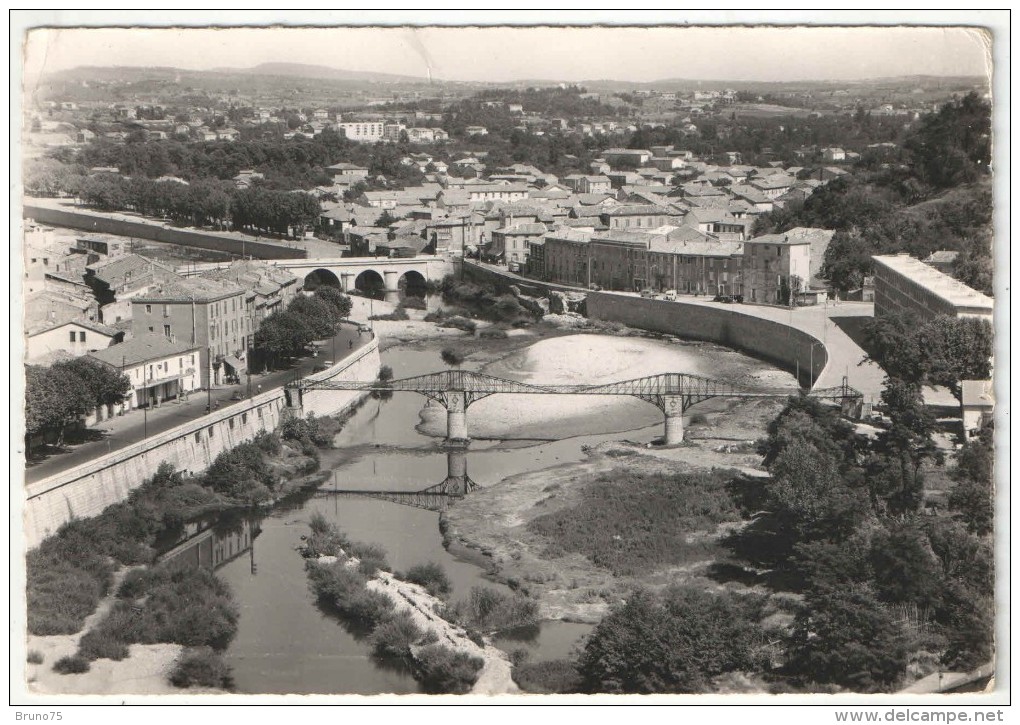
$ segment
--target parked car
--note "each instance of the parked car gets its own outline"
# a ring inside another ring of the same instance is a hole
[[[594,291],[602,291],[603,289],[600,285],[593,283],[589,285],[589,290]]]
[[[645,289],[640,292],[640,296],[643,298],[655,298],[655,292],[651,289]]]
[[[372,328],[365,324],[358,324],[358,333],[372,332]]]
[[[664,299],[671,301],[677,301],[677,294],[676,290],[668,290],[662,295]]]

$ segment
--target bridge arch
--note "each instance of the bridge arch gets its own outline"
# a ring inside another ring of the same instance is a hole
[[[311,271],[305,276],[303,285],[305,290],[312,291],[322,286],[328,286],[341,288],[341,284],[340,280],[335,273],[327,269],[321,268]]]
[[[427,292],[427,281],[424,275],[415,270],[408,270],[399,278],[398,285],[401,294],[401,298],[410,297],[414,297],[424,299]]]
[[[385,284],[383,276],[375,270],[371,269],[367,269],[358,274],[355,280],[355,289],[367,295],[378,299],[382,299],[385,293]]]

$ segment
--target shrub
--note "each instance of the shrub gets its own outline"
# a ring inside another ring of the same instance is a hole
[[[458,602],[451,610],[451,616],[459,623],[468,628],[475,628],[487,631],[493,631],[535,625],[538,620],[538,602],[522,593],[505,594],[487,587],[472,587],[468,601]]]
[[[459,329],[466,332],[473,334],[477,327],[477,323],[470,319],[459,316],[454,316],[443,320],[438,323],[438,327]]]
[[[490,328],[483,330],[479,333],[479,337],[483,339],[505,339],[509,336],[506,331],[500,328]]]
[[[195,686],[222,688],[228,688],[232,685],[231,676],[231,670],[220,654],[204,647],[186,651],[178,661],[170,677],[170,681],[175,687],[184,688]]]
[[[90,661],[103,658],[117,661],[122,660],[128,656],[129,652],[128,646],[120,637],[120,633],[113,632],[108,628],[97,628],[84,634],[79,642],[78,654]]]
[[[85,571],[68,562],[38,562],[36,550],[28,554],[27,581],[27,616],[28,632],[37,635],[72,634],[80,631],[87,617],[94,612],[108,585],[109,571],[105,577]]]
[[[344,616],[372,627],[387,618],[394,609],[393,601],[384,594],[366,588],[367,581],[364,575],[339,561],[331,564],[321,564],[311,561],[306,564],[312,590],[322,603]]]
[[[90,662],[80,655],[64,656],[56,661],[52,670],[61,674],[75,674],[88,672],[90,669]]]
[[[265,461],[262,450],[254,443],[242,443],[218,455],[203,477],[205,484],[217,492],[234,500],[246,503],[255,503],[269,499],[278,479]]]
[[[26,659],[28,664],[42,664],[44,661],[44,657],[42,653],[36,650],[29,650]]]
[[[525,663],[530,659],[531,654],[529,650],[525,648],[517,648],[508,653],[511,664],[515,667],[519,667]]]
[[[691,416],[691,425],[702,425],[708,423],[708,419],[706,415],[701,413],[698,413]]]
[[[305,541],[304,555],[313,558],[323,555],[338,556],[350,546],[350,542],[337,529],[334,524],[330,523],[321,512],[314,512],[310,522],[311,535]]]
[[[108,638],[127,643],[173,643],[188,646],[210,646],[216,649],[225,649],[236,634],[238,613],[227,585],[210,571],[203,569],[194,569],[171,572],[160,568],[149,571],[147,578],[141,578],[131,587],[131,591],[144,593],[144,602],[140,607],[122,599],[115,603],[110,613],[89,634],[95,637],[97,643],[102,643]]]
[[[137,568],[129,571],[122,580],[116,594],[118,598],[125,599],[136,599],[144,595],[151,584],[155,571],[144,568]]]
[[[469,691],[474,684],[484,663],[482,659],[438,644],[431,644],[420,648],[416,653],[415,658],[420,681],[427,691],[432,694],[463,694]]]
[[[477,646],[481,648],[485,648],[485,643],[483,635],[475,629],[468,628],[465,631],[467,638]]]
[[[421,586],[431,595],[437,597],[442,597],[448,594],[452,589],[450,581],[441,565],[434,562],[419,564],[410,568],[402,579]]]
[[[424,299],[416,297],[405,297],[400,304],[400,306],[407,309],[424,310],[426,309],[426,302]]]
[[[514,681],[524,692],[536,694],[574,694],[582,692],[582,681],[573,662],[566,660],[554,660],[541,662],[527,663],[516,663],[511,675]]]
[[[394,379],[394,373],[392,367],[388,365],[382,365],[379,370],[378,379],[381,382],[388,382]]]
[[[378,545],[368,544],[360,542],[355,542],[350,545],[349,550],[350,554],[359,559],[359,571],[369,577],[374,577],[378,570],[391,571],[386,559],[386,553],[384,549]]]
[[[372,321],[405,321],[410,319],[404,307],[398,306],[393,312],[385,314],[378,314],[370,316],[368,319]]]
[[[376,654],[383,656],[405,657],[409,655],[411,646],[417,642],[423,637],[423,633],[414,622],[411,613],[405,610],[397,613],[383,621],[377,626],[370,637],[370,641]]]
[[[266,454],[270,456],[277,456],[281,453],[282,445],[282,441],[278,432],[265,430],[258,432],[252,442]]]

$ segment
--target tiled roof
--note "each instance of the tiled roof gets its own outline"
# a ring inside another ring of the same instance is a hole
[[[88,353],[89,356],[115,367],[127,366],[184,353],[199,348],[198,344],[187,342],[175,342],[162,335],[156,334],[147,334],[138,336],[119,344],[104,349]]]
[[[219,280],[212,280],[199,277],[188,278],[178,277],[172,277],[159,281],[147,291],[140,296],[132,299],[132,303],[136,304],[142,302],[210,302],[243,293],[244,289],[236,284]]]

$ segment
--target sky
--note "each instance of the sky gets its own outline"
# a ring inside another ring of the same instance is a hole
[[[30,30],[25,53],[26,81],[40,74],[84,65],[165,66],[192,69],[249,67],[265,62],[308,63],[352,70],[374,71],[447,80],[500,81],[531,79],[566,81],[602,80],[651,81],[671,78],[756,81],[809,80],[846,80],[905,75],[985,75],[988,67],[990,37],[978,30],[959,27],[757,27],[506,27],[216,28],[75,28]]]

